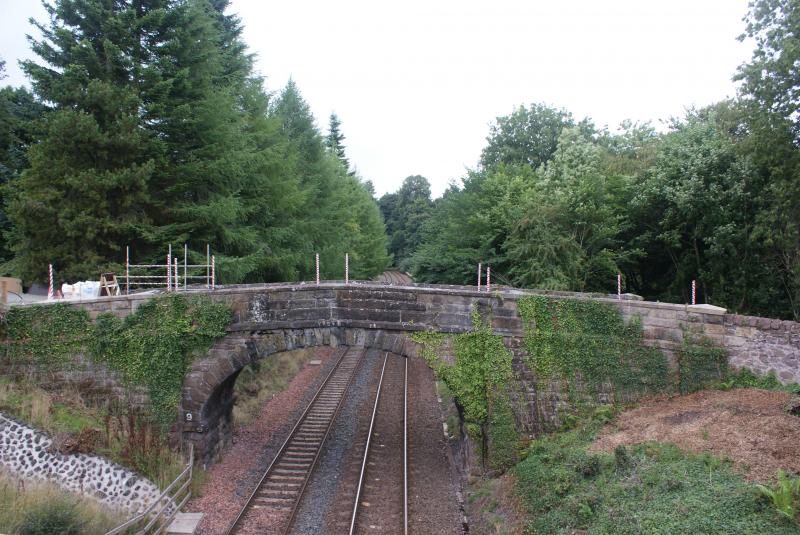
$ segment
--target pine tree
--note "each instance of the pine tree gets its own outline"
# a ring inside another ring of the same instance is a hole
[[[325,141],[326,146],[342,163],[344,165],[345,169],[349,171],[349,162],[345,154],[345,147],[343,143],[345,137],[340,130],[341,122],[335,113],[331,113],[329,120],[329,132]]]

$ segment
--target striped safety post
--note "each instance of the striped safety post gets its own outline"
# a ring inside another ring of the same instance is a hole
[[[477,280],[477,287],[479,293],[481,289],[482,277],[482,263],[478,263]]]
[[[696,280],[692,280],[691,293],[691,301],[692,305],[696,305]]]
[[[617,292],[618,300],[621,300],[621,274],[618,273],[617,278]]]
[[[490,266],[487,266],[486,288],[486,292],[490,292],[491,278],[491,270]]]
[[[49,300],[53,300],[54,298],[54,281],[53,268],[52,264],[49,264],[49,281],[48,294],[47,299]]]
[[[214,290],[215,288],[215,255],[211,255],[211,289]]]
[[[316,284],[318,285],[320,282],[319,258],[319,253],[315,253],[316,271]]]
[[[168,254],[166,258],[166,276],[167,288],[167,292],[170,292],[172,287],[171,282],[171,256],[168,252]]]
[[[345,283],[349,285],[349,255],[347,252],[345,255]]]

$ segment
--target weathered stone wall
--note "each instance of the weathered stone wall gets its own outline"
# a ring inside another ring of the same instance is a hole
[[[482,317],[491,317],[494,332],[504,336],[505,345],[514,353],[513,366],[519,379],[512,392],[519,431],[533,435],[558,423],[558,413],[569,405],[568,395],[559,383],[542,387],[525,363],[522,342],[524,327],[517,311],[517,301],[528,294],[543,293],[554,298],[586,298],[600,300],[619,307],[626,319],[641,321],[646,342],[662,349],[675,365],[675,353],[688,333],[703,334],[728,350],[732,366],[746,366],[759,373],[774,372],[782,382],[800,382],[800,323],[725,314],[725,309],[703,305],[693,306],[647,302],[631,295],[619,301],[613,296],[500,289],[490,294],[466,287],[413,285],[394,286],[371,283],[346,284],[329,282],[321,284],[278,284],[238,286],[218,289],[209,293],[212,299],[227,303],[233,311],[233,322],[228,329],[230,334],[214,346],[206,358],[193,364],[184,384],[181,418],[184,438],[196,444],[198,462],[213,462],[230,437],[234,382],[240,370],[250,362],[286,350],[323,345],[354,345],[377,347],[403,355],[416,355],[417,348],[407,335],[415,331],[432,330],[448,333],[466,332],[472,328],[472,310],[476,307]],[[87,309],[93,318],[103,312],[110,312],[121,318],[126,317],[151,295],[140,294],[75,303]]]

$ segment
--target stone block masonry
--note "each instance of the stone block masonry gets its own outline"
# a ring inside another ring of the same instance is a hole
[[[230,437],[234,384],[240,370],[249,363],[272,354],[302,347],[349,345],[372,347],[412,357],[419,351],[409,334],[427,330],[448,333],[468,332],[472,327],[472,311],[476,308],[483,318],[491,318],[494,333],[504,336],[504,342],[514,355],[513,365],[519,381],[512,387],[517,423],[521,432],[535,434],[557,423],[558,412],[568,407],[569,399],[557,383],[543,388],[525,364],[523,339],[525,329],[517,309],[517,301],[528,295],[543,295],[556,299],[593,299],[618,307],[626,321],[641,321],[645,343],[661,348],[675,366],[675,355],[687,335],[704,335],[727,350],[732,367],[747,367],[758,373],[774,373],[783,383],[800,382],[800,323],[726,314],[724,309],[707,305],[682,305],[648,302],[627,294],[621,301],[615,295],[542,292],[505,288],[479,293],[475,288],[437,285],[391,285],[372,283],[325,282],[317,284],[274,284],[221,287],[213,291],[190,291],[186,294],[207,293],[211,299],[228,304],[234,313],[228,336],[216,343],[206,358],[194,362],[185,378],[180,411],[180,424],[184,440],[195,443],[198,463],[213,463]],[[92,318],[107,311],[123,319],[153,294],[136,294],[128,296],[108,297],[74,303],[87,309]]]

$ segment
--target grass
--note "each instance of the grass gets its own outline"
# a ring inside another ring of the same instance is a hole
[[[104,456],[143,475],[164,489],[185,467],[184,456],[172,450],[158,427],[149,422],[144,411],[112,405],[105,407],[88,405],[76,390],[50,392],[25,381],[11,381],[6,378],[0,378],[0,411],[29,424],[54,437],[65,436],[82,437],[86,431],[94,431],[89,442],[84,445],[84,451]]]
[[[587,422],[583,421],[572,430],[541,437],[530,445],[526,459],[516,465],[513,472],[517,479],[517,491],[528,511],[527,534],[587,533],[592,534],[658,534],[693,533],[716,534],[798,534],[798,524],[781,517],[757,489],[734,472],[730,463],[707,454],[685,454],[672,444],[647,443],[630,448],[621,446],[612,454],[588,452],[588,448],[601,425],[599,421]]]
[[[30,533],[78,533],[88,535],[103,534],[124,521],[124,517],[101,507],[93,500],[79,498],[54,486],[40,483],[34,484],[29,483],[22,487],[16,482],[0,476],[0,533],[12,535],[22,535]],[[57,530],[53,525],[52,521],[54,516],[63,519]],[[66,524],[72,529],[68,530]]]
[[[302,369],[305,364],[315,355],[314,349],[307,348],[275,354],[251,364],[242,369],[234,387],[237,398],[233,411],[234,422],[238,425],[246,425],[254,420],[261,412],[262,406],[275,395],[287,389],[290,382]]]

